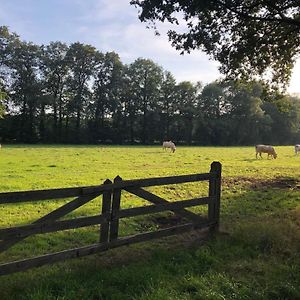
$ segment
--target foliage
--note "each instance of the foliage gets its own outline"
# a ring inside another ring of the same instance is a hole
[[[220,71],[231,78],[247,78],[257,75],[267,74],[271,69],[273,73],[273,82],[284,84],[289,80],[296,55],[299,54],[300,30],[300,23],[299,19],[300,9],[298,0],[270,1],[266,0],[230,1],[223,0],[213,1],[184,1],[180,0],[171,1],[132,0],[131,4],[141,9],[139,17],[142,22],[148,22],[156,28],[155,21],[174,23],[175,29],[169,30],[168,35],[171,42],[176,49],[189,52],[194,49],[201,49],[221,63]]]
[[[300,115],[299,98],[285,95],[262,82],[237,80],[212,82],[205,86],[187,81],[177,83],[173,75],[149,59],[138,58],[129,65],[124,65],[116,52],[102,53],[90,45],[75,43],[68,45],[58,42],[40,46],[20,40],[16,34],[10,33],[6,27],[0,27],[0,50],[2,54],[0,65],[0,88],[8,94],[5,100],[6,118],[0,122],[0,139],[5,142],[47,143],[52,142],[56,143],[127,144],[147,144],[160,143],[164,140],[171,140],[183,144],[218,145],[246,145],[258,143],[298,143],[300,138]]]

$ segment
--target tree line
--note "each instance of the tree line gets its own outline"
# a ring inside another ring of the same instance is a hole
[[[177,143],[205,145],[246,145],[258,143],[289,144],[300,141],[300,98],[280,94],[261,81],[248,81],[220,80],[204,85],[187,81],[177,83],[173,75],[149,59],[139,58],[130,64],[124,64],[117,53],[113,52],[102,53],[93,46],[77,42],[69,45],[61,42],[52,42],[47,45],[36,45],[30,42],[22,41],[18,35],[9,31],[8,27],[2,26],[0,30],[0,137],[3,142],[46,143],[75,143],[152,144],[171,139]]]

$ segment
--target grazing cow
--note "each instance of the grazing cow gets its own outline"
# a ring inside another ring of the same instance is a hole
[[[300,144],[296,144],[295,147],[295,155],[298,155],[298,152],[300,152]]]
[[[168,148],[170,148],[173,153],[175,152],[176,148],[175,144],[171,141],[164,141],[163,144],[163,149],[166,150]]]
[[[255,146],[256,150],[256,159],[258,154],[259,154],[262,159],[262,153],[267,153],[268,155],[268,159],[270,155],[275,159],[277,158],[277,155],[273,147],[268,145],[257,145]]]

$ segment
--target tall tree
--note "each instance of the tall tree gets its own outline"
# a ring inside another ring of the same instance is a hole
[[[133,90],[132,91],[137,101],[139,109],[142,114],[142,126],[141,139],[144,144],[148,141],[148,136],[150,124],[149,119],[149,113],[154,110],[155,106],[157,105],[157,101],[159,94],[162,82],[163,72],[162,68],[149,59],[143,59],[139,58],[134,62],[130,65],[130,72]]]
[[[63,115],[65,111],[64,94],[66,87],[66,81],[68,73],[68,67],[66,56],[68,51],[68,47],[66,44],[59,42],[52,42],[43,48],[42,65],[42,69],[45,82],[45,87],[47,92],[51,98],[51,107],[53,111],[53,125],[54,141],[61,141],[62,137],[62,131]]]
[[[201,141],[208,144],[219,145],[226,145],[226,143],[229,143],[231,131],[230,128],[231,125],[229,121],[228,116],[231,106],[228,100],[226,93],[226,87],[223,82],[215,81],[205,86],[202,91],[198,98],[198,107],[199,111],[197,129],[197,133],[198,139],[203,140]]]
[[[121,87],[122,89],[120,97],[120,103],[123,108],[124,113],[123,114],[123,127],[127,133],[125,136],[125,141],[130,141],[131,144],[134,144],[138,127],[137,120],[138,110],[139,112],[138,103],[138,95],[136,92],[136,83],[131,79],[135,77],[134,71],[129,65],[124,66],[124,72]]]
[[[80,135],[82,116],[83,117],[86,108],[87,102],[87,98],[90,94],[89,85],[88,85],[92,75],[94,73],[95,59],[95,55],[96,49],[90,45],[85,45],[77,42],[70,45],[66,57],[70,70],[68,78],[68,93],[70,97],[69,111],[75,113],[75,141],[79,142],[81,138]]]
[[[197,92],[201,87],[200,83],[195,85],[188,81],[184,81],[179,83],[176,87],[176,95],[177,101],[176,110],[179,112],[178,125],[177,139],[187,142],[190,145],[192,141],[193,125],[194,117],[196,112],[197,96]]]
[[[7,92],[9,87],[12,70],[10,66],[10,61],[11,63],[12,57],[13,49],[21,43],[17,34],[9,32],[8,26],[0,26],[0,118],[2,118],[4,114],[4,102],[3,104],[4,99],[8,97],[8,93]]]
[[[131,4],[141,9],[139,17],[142,22],[150,22],[155,28],[155,21],[169,22],[175,25],[180,25],[177,30],[169,30],[168,35],[171,42],[176,49],[189,52],[194,49],[201,49],[221,63],[220,71],[233,78],[242,77],[247,78],[254,75],[266,73],[272,68],[273,74],[273,80],[278,83],[286,83],[289,79],[296,55],[300,53],[300,6],[298,0],[282,0],[278,1],[260,0],[248,0],[244,1],[238,0],[229,1],[225,0],[209,1],[192,0],[188,1],[183,0],[165,1],[139,0],[132,0]]]
[[[105,125],[105,116],[112,115],[119,107],[119,99],[120,95],[123,66],[118,55],[113,52],[109,52],[104,55],[102,53],[98,52],[96,56],[96,62],[93,89],[93,96],[95,101],[92,106],[94,109],[94,127],[97,139],[105,139],[104,133]],[[101,127],[101,132],[99,131]]]
[[[259,137],[261,132],[265,132],[268,128],[265,118],[265,113],[262,108],[263,100],[263,84],[254,81],[249,83],[239,82],[228,82],[224,87],[227,100],[229,105],[227,113],[229,117],[227,121],[230,125],[232,134],[230,143],[235,144],[254,144],[259,142]]]
[[[10,87],[10,95],[15,105],[21,112],[21,121],[18,132],[19,132],[21,140],[27,142],[33,142],[37,140],[38,136],[37,137],[36,126],[37,126],[36,119],[37,110],[39,105],[39,100],[42,95],[43,90],[40,71],[40,63],[41,51],[40,47],[31,43],[23,42],[18,42],[13,49],[8,64],[12,71],[10,76],[12,83]]]
[[[159,104],[159,108],[161,112],[162,126],[161,140],[167,140],[171,139],[170,132],[171,120],[174,114],[177,109],[176,102],[177,104],[176,95],[176,81],[174,77],[170,72],[166,71],[165,70],[162,83],[161,90],[161,94]]]
[[[207,116],[214,119],[219,118],[228,111],[229,105],[224,92],[224,86],[221,82],[217,81],[216,81],[209,84],[204,87],[200,96],[198,105],[202,112],[203,113]]]

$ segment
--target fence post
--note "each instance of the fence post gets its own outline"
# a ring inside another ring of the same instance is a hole
[[[121,193],[121,189],[114,189],[113,192],[112,208],[111,219],[110,238],[110,241],[114,240],[118,238],[119,224],[119,220],[118,216],[116,219],[116,212],[118,212],[120,208]],[[116,183],[122,181],[122,177],[118,176],[114,179],[114,183]]]
[[[214,199],[209,202],[208,207],[208,215],[209,221],[211,221],[216,222],[216,226],[213,228],[218,230],[219,225],[220,213],[220,207],[221,185],[221,172],[222,166],[220,162],[218,162],[214,161],[211,165],[210,174],[213,175],[209,180],[209,197],[211,197]]]
[[[111,190],[109,190],[103,192],[102,205],[102,214],[109,213],[110,213],[111,209]],[[100,243],[108,242],[109,230],[110,224],[110,220],[109,218],[106,222],[100,225]],[[111,180],[107,179],[103,184],[110,184],[112,183]]]

